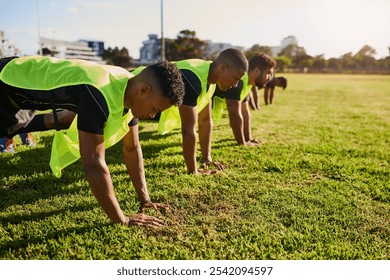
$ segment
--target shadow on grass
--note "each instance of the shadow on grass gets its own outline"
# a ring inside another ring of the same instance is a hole
[[[171,141],[172,137],[177,137],[178,132],[173,132],[163,135],[153,132],[141,132],[139,136],[141,145],[142,145],[144,155],[148,157],[153,157],[158,156],[159,153],[163,150],[173,147],[181,147],[182,145],[181,140],[175,141]],[[145,143],[145,141],[151,139],[153,139],[153,143]]]
[[[181,147],[181,141],[171,141],[171,139],[177,132],[169,133],[165,135],[161,135],[156,132],[150,131],[141,132],[139,133],[139,137],[142,148],[143,155],[145,159],[154,158],[161,156],[161,152],[169,148]],[[114,146],[106,150],[106,160],[108,164],[123,164],[122,141]],[[164,156],[177,155],[177,153],[173,152],[171,153],[164,153]],[[149,138],[153,140],[152,142],[148,142]],[[181,154],[181,148],[180,151]]]
[[[70,175],[66,176],[66,180],[57,179],[53,175],[49,174],[48,175],[40,174],[38,178],[23,177],[16,181],[8,185],[2,186],[0,189],[0,197],[2,198],[0,202],[0,211],[1,211],[13,205],[17,205],[30,204],[36,201],[51,198],[53,197],[70,195],[80,193],[83,188],[77,185],[71,186],[74,182],[84,179],[81,172],[80,175],[74,176]]]
[[[80,234],[92,231],[97,229],[95,228],[101,228],[110,225],[107,223],[95,223],[92,225],[80,227],[73,227],[62,230],[54,230],[45,235],[40,237],[35,236],[24,236],[23,239],[19,239],[5,242],[0,246],[0,255],[4,254],[1,252],[8,252],[14,250],[20,250],[26,248],[35,244],[42,244],[46,242],[51,239],[59,239],[60,237],[67,236],[73,234]]]
[[[82,202],[82,204],[75,206],[71,207],[67,207],[50,211],[34,213],[22,214],[10,214],[3,218],[2,219],[2,223],[7,224],[18,224],[24,222],[34,222],[34,221],[38,222],[50,217],[70,212],[78,213],[84,211],[88,211],[98,207],[97,203],[88,203]]]
[[[52,173],[49,165],[50,155],[50,144],[53,137],[41,137],[39,143],[45,145],[45,147],[20,148],[15,154],[0,154],[0,178],[1,182],[0,189],[0,211],[12,205],[32,203],[38,200],[58,196],[76,193],[80,191],[80,186],[71,186],[72,184],[85,178],[79,164],[75,163],[68,167],[60,179],[56,178]]]
[[[37,172],[50,171],[49,161],[50,161],[51,146],[52,136],[45,136],[40,138],[39,145],[44,145],[44,147],[30,147],[26,148],[18,146],[16,148],[16,152],[12,154],[0,154],[0,178],[8,177],[12,176],[17,175],[29,176]]]
[[[225,139],[217,140],[212,143],[212,149],[222,149],[228,147],[234,146],[236,147],[240,147],[233,138],[227,138]]]

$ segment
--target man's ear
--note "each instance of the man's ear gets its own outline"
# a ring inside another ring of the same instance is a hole
[[[222,63],[219,65],[219,69],[220,73],[223,73],[227,70],[228,66],[226,63]]]
[[[259,67],[255,67],[254,71],[257,77],[262,73],[261,69]]]
[[[149,94],[151,91],[151,86],[149,84],[142,82],[140,83],[139,84],[137,90],[138,94],[141,95]]]

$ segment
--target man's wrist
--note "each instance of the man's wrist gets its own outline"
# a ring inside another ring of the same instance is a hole
[[[151,200],[152,199],[149,198],[141,200],[141,204],[143,204],[143,205],[151,202]]]

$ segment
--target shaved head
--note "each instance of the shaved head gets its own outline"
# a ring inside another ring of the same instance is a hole
[[[215,62],[217,64],[225,64],[229,67],[241,69],[245,71],[245,73],[248,69],[248,62],[245,56],[240,50],[232,48],[230,48],[221,52],[217,58]]]

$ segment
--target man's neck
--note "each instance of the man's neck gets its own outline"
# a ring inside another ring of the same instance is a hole
[[[216,75],[216,66],[215,62],[212,62],[210,66],[210,67],[207,80],[208,84],[216,84],[217,80]]]
[[[131,109],[132,101],[132,90],[134,83],[133,79],[129,79],[125,90],[124,99],[124,108],[129,109]]]

